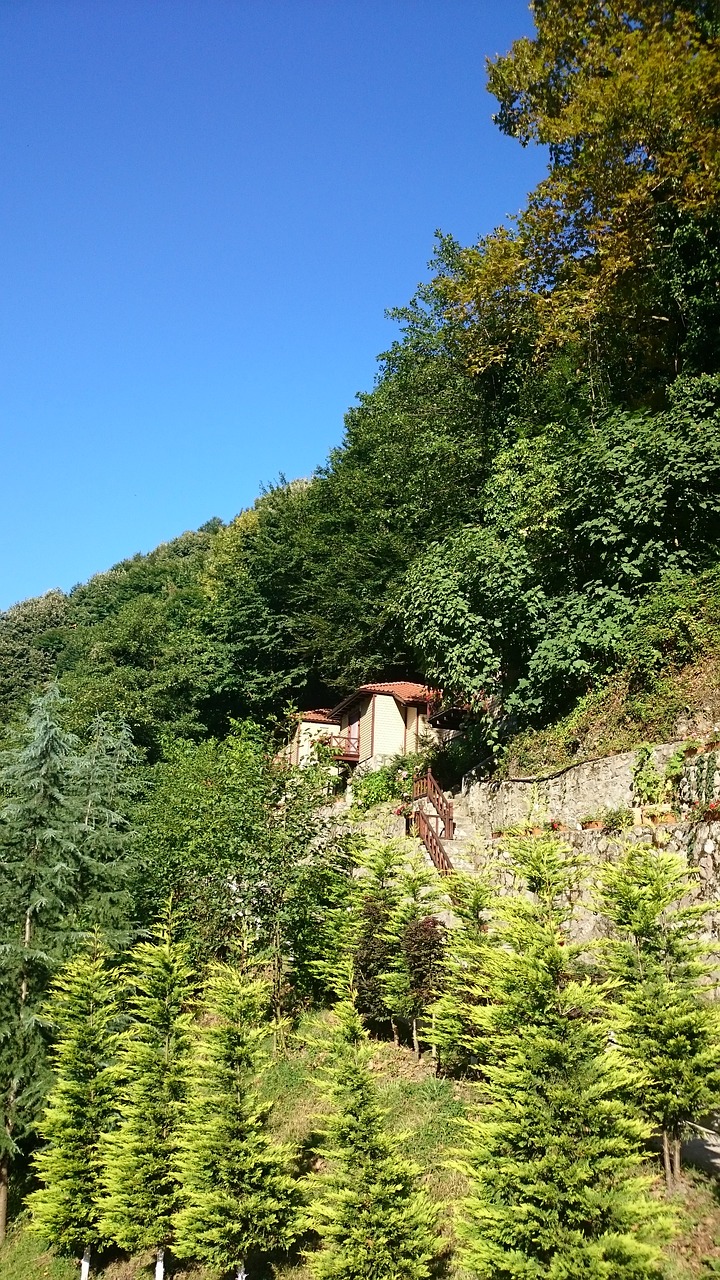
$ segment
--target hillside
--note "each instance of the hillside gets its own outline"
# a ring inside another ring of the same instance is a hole
[[[717,871],[720,714],[720,20],[711,2],[543,0],[534,6],[535,33],[487,64],[499,129],[520,143],[547,147],[548,172],[517,217],[467,247],[439,234],[430,278],[395,316],[400,336],[380,358],[376,382],[347,412],[343,439],[309,479],[279,481],[227,525],[215,519],[72,589],[21,602],[0,616],[0,1243],[2,1278],[67,1280],[76,1260],[107,1280],[134,1280],[153,1267],[198,1280],[429,1280],[443,1274],[487,1280],[683,1280],[720,1271],[720,1227],[714,1182],[685,1168],[688,1136],[720,1112],[720,1006],[717,1001],[717,919],[709,899]],[[566,771],[592,778],[592,803],[542,814],[540,775],[625,750],[628,757]],[[417,726],[430,724],[436,690],[461,735],[428,748]],[[280,749],[305,707],[316,739],[302,760]],[[376,702],[400,735],[392,760],[374,756]],[[506,817],[469,824],[482,798],[513,792]],[[423,850],[453,844],[462,873]],[[458,802],[446,794],[471,767],[477,780]],[[613,805],[596,787],[613,772],[619,780]]]

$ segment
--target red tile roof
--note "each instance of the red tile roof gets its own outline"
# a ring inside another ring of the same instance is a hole
[[[411,705],[430,702],[436,695],[435,691],[420,683],[409,681],[390,681],[364,684],[345,697],[333,710],[333,715],[337,717],[340,713],[354,702],[369,695],[378,694],[391,695],[400,703],[404,705]]]
[[[299,718],[302,722],[319,723],[338,724],[337,718],[333,713],[332,709],[328,708],[320,708],[301,712]]]

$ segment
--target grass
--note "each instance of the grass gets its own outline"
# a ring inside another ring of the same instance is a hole
[[[447,1166],[460,1137],[460,1123],[476,1093],[473,1085],[436,1077],[429,1057],[418,1064],[410,1050],[377,1040],[374,1044],[372,1064],[390,1129],[398,1135],[404,1153],[419,1165],[422,1179],[431,1197],[441,1203],[440,1226],[449,1247],[453,1238],[451,1207],[467,1190],[462,1175]],[[319,1083],[323,1028],[331,1015],[324,1013],[308,1016],[290,1042],[286,1056],[271,1062],[265,1078],[265,1093],[274,1102],[271,1123],[278,1138],[293,1144],[301,1151],[301,1168],[310,1169],[315,1164],[326,1103]],[[667,1280],[697,1280],[717,1273],[709,1269],[709,1259],[720,1261],[720,1198],[714,1180],[689,1170],[677,1201],[681,1230],[667,1250]],[[75,1261],[55,1256],[20,1221],[0,1251],[0,1277],[4,1280],[72,1280],[79,1275]],[[138,1258],[114,1258],[92,1271],[96,1280],[152,1280],[152,1257]],[[275,1280],[308,1280],[308,1270],[302,1261],[284,1261],[275,1268]],[[170,1260],[168,1274],[180,1280],[219,1280],[212,1272],[197,1268],[185,1269]],[[663,1196],[663,1183],[655,1164],[656,1194]],[[458,1275],[450,1259],[448,1280]]]
[[[10,1233],[4,1246],[0,1251],[0,1274],[3,1280],[75,1280],[78,1270],[70,1260],[57,1257],[54,1253],[46,1251],[45,1246],[21,1223]]]

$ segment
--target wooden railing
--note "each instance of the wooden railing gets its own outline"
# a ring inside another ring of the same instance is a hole
[[[421,810],[416,810],[412,816],[412,821],[415,832],[422,841],[430,857],[439,873],[446,874],[453,870],[452,864],[444,849],[437,831],[433,827],[431,817]]]
[[[360,749],[358,737],[351,739],[344,733],[324,735],[321,740],[324,745],[328,746],[333,753],[340,759],[351,762],[359,760]]]
[[[429,768],[427,773],[415,779],[413,783],[413,799],[427,798],[435,810],[442,824],[442,838],[452,841],[454,834],[453,803],[447,799],[444,793]]]

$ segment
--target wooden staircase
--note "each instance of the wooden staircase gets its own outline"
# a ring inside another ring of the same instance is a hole
[[[419,838],[434,865],[440,874],[447,874],[455,870],[472,872],[474,868],[472,853],[477,832],[462,797],[454,797],[444,792],[430,770],[413,782],[413,810],[407,821],[408,834],[413,834]]]

